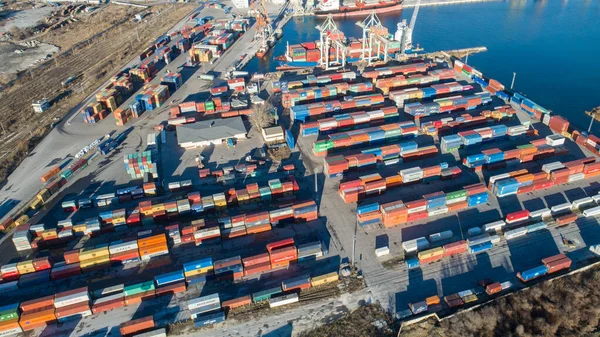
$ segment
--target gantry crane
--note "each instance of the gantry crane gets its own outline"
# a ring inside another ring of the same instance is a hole
[[[373,59],[381,60],[381,53],[383,50],[383,58],[386,63],[389,57],[388,52],[390,41],[388,38],[387,30],[381,23],[374,10],[370,14],[363,22],[358,22],[355,24],[363,29],[362,43],[361,59],[366,60],[368,64],[371,64]],[[373,55],[373,51],[375,51],[375,55]],[[368,52],[368,56],[364,54]]]
[[[320,33],[320,64],[327,70],[329,71],[331,62],[329,55],[329,49],[330,47],[334,48],[335,56],[334,63],[340,64],[343,67],[345,67],[347,55],[347,47],[342,39],[345,39],[343,34],[337,27],[331,14],[329,14],[326,20],[321,24],[316,26],[316,28]]]
[[[272,29],[270,19],[267,14],[267,11],[265,5],[264,0],[256,0],[250,7],[249,12],[255,17],[256,21],[256,32],[255,39],[260,39],[263,47],[267,45],[267,39],[272,35]]]
[[[410,24],[407,24],[406,20],[402,20],[397,26],[397,31],[395,36],[395,40],[401,42],[401,54],[403,55],[407,52],[405,51],[413,49],[412,36],[416,22],[420,7],[421,0],[417,0],[411,19]]]

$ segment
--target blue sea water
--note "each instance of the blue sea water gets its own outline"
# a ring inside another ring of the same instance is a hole
[[[542,106],[566,117],[578,128],[587,129],[590,119],[584,112],[600,105],[600,63],[597,58],[600,53],[600,2],[596,0],[580,0],[514,1],[486,2],[426,7],[421,7],[412,40],[428,51],[444,50],[480,46],[487,46],[488,52],[469,56],[468,63],[493,78],[509,86],[516,71],[515,89]],[[285,53],[286,41],[292,44],[319,39],[315,25],[323,20],[314,18],[291,19],[285,28],[283,37],[264,59],[253,59],[246,69],[255,72],[274,71],[278,63],[271,58]],[[411,20],[412,8],[399,13],[385,14],[379,16],[385,26],[393,33],[399,20],[404,19]],[[338,27],[348,36],[361,37],[362,33],[355,19],[338,19]],[[592,129],[600,133],[600,121]]]

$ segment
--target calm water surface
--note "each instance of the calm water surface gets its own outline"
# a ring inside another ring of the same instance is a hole
[[[587,129],[589,118],[582,112],[600,104],[600,2],[595,0],[562,0],[540,1],[530,0],[449,5],[445,6],[424,7],[420,9],[413,40],[427,51],[445,50],[486,45],[488,52],[470,56],[469,63],[489,76],[497,79],[506,85],[510,85],[513,72],[517,72],[515,88],[546,108],[565,116],[577,127]],[[280,64],[270,59],[285,53],[286,41],[292,44],[318,39],[318,31],[313,27],[323,20],[312,18],[292,19],[285,28],[283,37],[264,60],[253,59],[246,69],[250,71],[272,71]],[[412,8],[399,13],[380,15],[382,22],[393,33],[396,29],[396,23],[402,19],[410,20]],[[339,27],[347,36],[362,37],[361,31],[353,19],[342,19],[337,21]],[[594,132],[600,132],[600,122],[594,126]]]

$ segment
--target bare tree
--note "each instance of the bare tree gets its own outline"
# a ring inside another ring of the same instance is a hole
[[[273,116],[271,113],[272,106],[266,103],[261,105],[253,105],[253,112],[249,118],[251,125],[259,131],[273,124],[274,120]]]

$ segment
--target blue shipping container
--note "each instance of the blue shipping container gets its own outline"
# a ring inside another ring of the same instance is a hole
[[[543,265],[524,271],[520,273],[521,279],[525,281],[529,281],[534,279],[538,277],[544,276],[548,272],[548,268],[544,265]]]
[[[484,243],[473,245],[474,246],[469,246],[469,251],[471,254],[475,254],[483,252],[488,250],[492,248],[493,246],[491,242],[489,241]]]
[[[378,211],[380,206],[378,203],[373,203],[365,205],[357,206],[356,212],[357,210],[357,214],[362,214],[371,212]]]
[[[411,258],[406,260],[406,264],[408,269],[412,269],[418,267],[419,267],[420,263],[418,259],[419,258]]]
[[[190,262],[184,264],[183,267],[184,272],[186,272],[195,270],[212,266],[213,262],[211,257],[206,257],[208,258],[205,258]]]
[[[198,327],[202,327],[222,322],[225,320],[225,313],[223,312],[219,312],[213,314],[205,315],[197,317],[194,322],[194,326],[198,328]]]
[[[156,276],[155,277],[155,281],[157,286],[160,286],[184,280],[185,279],[184,275],[183,270],[179,270],[177,271]]]

